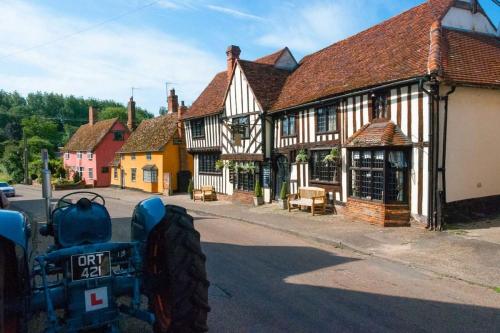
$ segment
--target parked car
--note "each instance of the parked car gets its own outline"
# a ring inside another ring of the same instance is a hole
[[[7,183],[8,182],[0,182],[0,191],[4,193],[7,197],[14,197],[15,195],[15,188]]]

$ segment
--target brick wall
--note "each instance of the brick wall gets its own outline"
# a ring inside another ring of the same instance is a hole
[[[345,211],[346,215],[352,219],[359,220],[374,224],[378,224],[384,226],[404,226],[409,225],[410,216],[409,205],[393,204],[385,204],[378,202],[374,202],[352,198],[348,198]]]
[[[246,204],[253,204],[253,199],[254,193],[252,192],[238,191],[234,191],[233,195],[232,196],[232,200],[235,201]]]

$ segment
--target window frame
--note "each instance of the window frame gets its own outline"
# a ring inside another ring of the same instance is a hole
[[[361,148],[352,148],[347,150],[347,192],[349,198],[371,202],[377,202],[385,204],[398,204],[409,205],[410,201],[410,187],[409,185],[411,173],[411,154],[409,148],[391,147],[375,147],[365,148],[359,147]],[[404,198],[402,201],[392,200],[388,200],[388,174],[390,166],[388,160],[388,156],[390,152],[403,152],[407,166],[402,169],[398,169],[404,172],[403,194]],[[371,192],[370,199],[353,195],[352,172],[353,170],[362,171],[369,171],[373,174],[373,171],[382,172],[383,178],[382,195],[382,199],[373,199],[373,185],[374,179],[373,175],[370,175],[370,180],[371,184],[370,188]],[[371,167],[352,167],[352,153],[358,151],[362,154],[369,151],[371,152]],[[374,155],[375,151],[383,151],[384,153],[382,168],[378,167],[373,167]]]
[[[85,167],[81,166],[78,166],[77,169],[77,171],[75,172],[79,173],[80,177],[80,179],[83,179],[83,176],[85,171]]]
[[[243,131],[240,130],[238,131],[241,135],[241,140],[245,140],[250,139],[251,135],[250,130],[250,118],[249,114],[244,116],[233,117],[231,120],[231,124],[234,126],[237,125],[241,125],[241,119],[246,119],[246,126],[245,126]],[[232,132],[232,138],[234,141],[234,135],[235,131],[234,129],[230,132]]]
[[[89,151],[88,151],[86,155],[87,155],[87,160],[92,161],[94,156],[93,152]]]
[[[113,177],[114,179],[118,179],[118,167],[113,167]]]
[[[152,169],[154,170],[143,170],[143,182],[148,183],[157,183],[158,181],[158,170],[156,169]]]
[[[194,119],[190,121],[191,129],[191,135],[193,139],[204,139],[205,137],[205,120],[204,118],[200,118],[198,119]]]
[[[88,168],[87,170],[88,178],[89,180],[93,180],[95,179],[94,176],[95,176],[94,173],[94,169],[92,168]]]
[[[342,181],[341,180],[342,176],[341,157],[340,155],[339,158],[340,163],[334,166],[328,166],[333,169],[327,172],[334,172],[333,168],[337,169],[337,181],[332,181],[317,179],[313,178],[314,160],[312,155],[316,153],[323,153],[330,154],[331,148],[327,149],[321,148],[314,148],[309,150],[308,155],[308,165],[309,169],[308,171],[309,183],[314,184],[323,184],[340,185]],[[340,152],[340,147],[338,147],[338,148]],[[320,162],[323,163],[325,162]]]
[[[78,160],[82,160],[82,155],[83,157],[82,151],[77,151],[76,154],[76,156]]]
[[[371,110],[368,110],[371,112],[372,118],[373,119],[389,119],[389,115],[390,95],[390,90],[385,90],[374,93],[371,94]],[[381,113],[380,110],[376,109],[383,98],[384,104],[384,109]]]
[[[220,153],[199,153],[198,156],[197,162],[198,172],[199,174],[212,175],[222,175],[222,170],[217,170],[215,167],[215,162],[220,159]],[[203,159],[208,159],[213,159],[213,162],[211,161],[203,161]],[[206,166],[212,165],[213,164],[213,167],[206,168]]]
[[[125,134],[123,130],[116,130],[114,131],[113,132],[113,141],[124,141],[125,139]],[[119,136],[120,135],[122,136]]]
[[[101,172],[102,174],[106,174],[109,173],[109,168],[108,166],[105,166],[101,167]]]
[[[70,153],[69,152],[65,152],[64,156],[65,160],[69,160],[70,156]]]
[[[151,159],[152,161],[152,152],[147,152],[145,153],[146,157],[146,160],[150,161]]]
[[[131,170],[131,174],[130,177],[131,175],[130,179],[131,177],[131,182],[136,182],[137,178],[137,168],[132,168],[129,170]]]
[[[281,137],[285,138],[290,137],[296,137],[297,135],[297,114],[288,114],[290,115],[285,115],[280,118]],[[290,119],[293,118],[293,126],[290,126]],[[293,133],[290,133],[291,129],[293,129]],[[285,133],[285,128],[287,129],[287,133]]]
[[[131,154],[131,160],[136,160],[136,153],[134,152],[132,153]]]
[[[317,107],[314,112],[315,118],[315,128],[316,134],[331,134],[338,133],[339,131],[339,105],[337,104],[328,104],[330,105],[320,106],[322,107]],[[319,120],[320,115],[319,114],[320,110],[327,110],[325,117],[326,130],[321,130],[319,129],[320,119]],[[330,130],[329,127],[329,111],[330,113],[332,109],[335,114],[334,118],[335,120],[335,128]]]

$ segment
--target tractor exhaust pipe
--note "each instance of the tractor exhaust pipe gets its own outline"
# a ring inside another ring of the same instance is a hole
[[[43,164],[42,175],[42,195],[45,200],[45,205],[46,217],[47,225],[51,224],[51,206],[52,192],[51,179],[51,175],[49,167],[49,157],[47,149],[41,149],[41,155]]]

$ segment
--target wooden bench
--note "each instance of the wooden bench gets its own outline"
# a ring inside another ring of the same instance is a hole
[[[210,185],[205,185],[207,186],[202,186],[201,189],[197,189],[193,190],[193,200],[195,201],[198,199],[204,201],[211,201],[216,200],[216,193],[214,187]]]
[[[326,203],[326,193],[325,189],[317,187],[302,187],[298,189],[298,194],[292,194],[288,195],[288,210],[290,211],[293,209],[301,209],[301,207],[311,207],[311,210],[313,217],[318,210],[323,214],[325,213]]]

